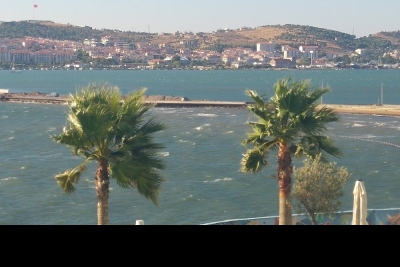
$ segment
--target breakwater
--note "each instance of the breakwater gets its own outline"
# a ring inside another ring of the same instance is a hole
[[[165,98],[147,96],[145,102],[155,104],[155,107],[174,108],[212,107],[231,108],[245,108],[248,103],[244,102],[213,101],[208,101],[204,100],[200,101],[192,101],[185,98],[181,98],[181,101],[175,100],[164,100]],[[47,104],[65,104],[68,100],[68,96],[62,96],[56,97],[39,94],[4,94],[0,96],[0,100],[6,102],[36,103]]]
[[[190,100],[185,97],[149,96],[145,96],[145,102],[153,104],[157,107],[162,108],[230,108],[243,109],[254,102],[247,102],[233,101],[235,102],[225,101],[195,100]],[[323,107],[323,106],[331,108],[337,113],[358,114],[393,116],[400,116],[400,105],[349,105],[327,104],[321,104],[319,108]],[[38,93],[31,93],[29,94],[0,94],[0,101],[7,102],[33,103],[50,104],[66,104],[69,96],[63,95],[56,97]]]

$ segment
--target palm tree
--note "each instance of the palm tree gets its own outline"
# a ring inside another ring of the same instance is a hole
[[[246,94],[254,100],[255,104],[248,106],[248,110],[258,118],[258,122],[248,122],[252,129],[242,143],[245,147],[251,144],[252,148],[246,150],[241,161],[241,172],[257,173],[268,165],[267,156],[270,151],[278,151],[277,158],[277,176],[279,187],[279,225],[292,225],[291,195],[292,156],[298,157],[307,156],[314,158],[323,151],[336,157],[341,157],[341,151],[333,145],[333,141],[326,136],[321,135],[326,129],[326,123],[338,121],[339,117],[328,107],[318,108],[317,100],[324,94],[328,92],[330,88],[312,88],[310,80],[300,81],[294,81],[290,78],[284,78],[278,80],[274,87],[275,95],[271,98],[269,103],[261,96],[252,90],[246,90]],[[322,155],[322,160],[327,161],[326,157]]]
[[[66,194],[74,193],[75,189],[73,184],[77,184],[82,173],[91,161],[97,161],[97,170],[95,176],[95,189],[97,197],[97,216],[99,225],[108,225],[108,206],[110,178],[114,178],[119,186],[126,188],[135,188],[142,195],[157,205],[158,197],[163,178],[156,172],[165,168],[164,163],[156,157],[158,150],[165,147],[161,144],[153,142],[153,134],[167,128],[146,113],[154,106],[146,103],[142,98],[146,88],[132,92],[123,98],[118,88],[107,83],[101,84],[90,84],[84,88],[78,89],[75,95],[71,95],[68,104],[69,109],[67,119],[67,125],[61,134],[52,138],[58,143],[64,144],[71,149],[73,154],[84,157],[85,161],[74,168],[54,176],[59,185]]]

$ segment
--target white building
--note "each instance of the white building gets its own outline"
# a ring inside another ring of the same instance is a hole
[[[366,49],[356,49],[355,52],[359,55],[364,55],[366,53]]]
[[[283,51],[284,55],[284,58],[287,59],[297,58],[301,56],[302,54],[299,49],[294,48],[290,47],[288,47]]]
[[[304,57],[309,58],[318,58],[319,53],[319,49],[318,46],[300,46],[299,49],[300,52],[302,52]]]
[[[39,65],[39,64],[52,65],[53,61],[53,53],[44,51],[40,51],[32,54],[32,60],[34,64]]]
[[[271,53],[275,51],[276,44],[272,42],[267,42],[269,43],[257,43],[257,49],[258,53],[260,51],[269,52]]]

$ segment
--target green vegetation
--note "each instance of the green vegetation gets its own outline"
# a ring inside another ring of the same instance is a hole
[[[23,38],[27,37],[46,38],[58,40],[82,41],[85,39],[93,39],[91,38],[99,39],[103,36],[110,35],[115,36],[126,42],[144,40],[152,35],[147,33],[129,32],[124,32],[116,30],[103,29],[99,30],[88,26],[82,27],[67,25],[61,25],[50,22],[32,21],[19,21],[17,22],[4,22],[0,24],[0,38]]]
[[[68,101],[68,108],[67,125],[61,134],[52,138],[58,143],[66,145],[74,155],[83,157],[85,161],[74,168],[54,176],[58,183],[64,192],[68,194],[75,192],[75,188],[73,184],[77,184],[82,174],[86,170],[88,163],[97,162],[97,168],[94,181],[97,198],[97,209],[98,225],[108,225],[108,202],[110,190],[110,178],[114,178],[119,186],[126,188],[131,187],[137,189],[139,193],[157,204],[161,185],[163,178],[156,172],[165,168],[164,163],[156,157],[158,151],[165,146],[153,142],[153,134],[165,129],[164,125],[149,117],[147,113],[153,106],[145,103],[143,99],[145,88],[129,94],[123,99],[117,87],[106,84],[90,84],[86,87],[77,91]]]
[[[319,100],[322,95],[329,92],[330,88],[313,88],[309,80],[303,81],[294,81],[290,78],[278,80],[274,87],[275,95],[271,98],[269,103],[262,97],[252,90],[246,90],[246,94],[256,103],[248,106],[248,110],[257,118],[258,122],[248,122],[252,129],[241,144],[252,147],[245,152],[241,161],[241,172],[257,173],[270,164],[266,159],[271,151],[277,151],[277,177],[279,188],[279,225],[292,225],[291,196],[292,178],[292,156],[299,157],[307,156],[314,158],[323,152],[338,157],[342,154],[340,150],[334,146],[333,142],[329,137],[322,135],[326,128],[326,123],[338,121],[339,117],[329,108],[325,107],[317,109]]]
[[[313,225],[317,225],[316,218],[316,213],[327,214],[331,214],[338,211],[341,204],[340,198],[344,195],[343,189],[346,183],[351,177],[346,168],[342,167],[336,167],[336,162],[323,162],[319,154],[314,160],[309,158],[304,161],[304,166],[299,168],[294,167],[293,172],[295,180],[293,188],[293,196],[297,199],[297,203],[294,206],[297,211],[301,213],[306,211],[310,218]]]

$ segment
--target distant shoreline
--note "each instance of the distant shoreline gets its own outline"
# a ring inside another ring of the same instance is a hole
[[[246,108],[249,102],[212,101],[208,100],[189,100],[185,97],[161,96],[146,96],[145,100],[146,102],[155,104],[155,107],[186,108],[202,107],[229,108]],[[374,115],[393,116],[400,117],[400,105],[353,105],[331,104],[320,104],[317,108],[327,107],[331,108],[335,112],[341,114],[355,114]],[[25,103],[52,104],[66,104],[69,96],[63,95],[57,97],[47,96],[46,94],[36,93],[32,94],[6,94],[0,95],[0,101],[4,102]]]

